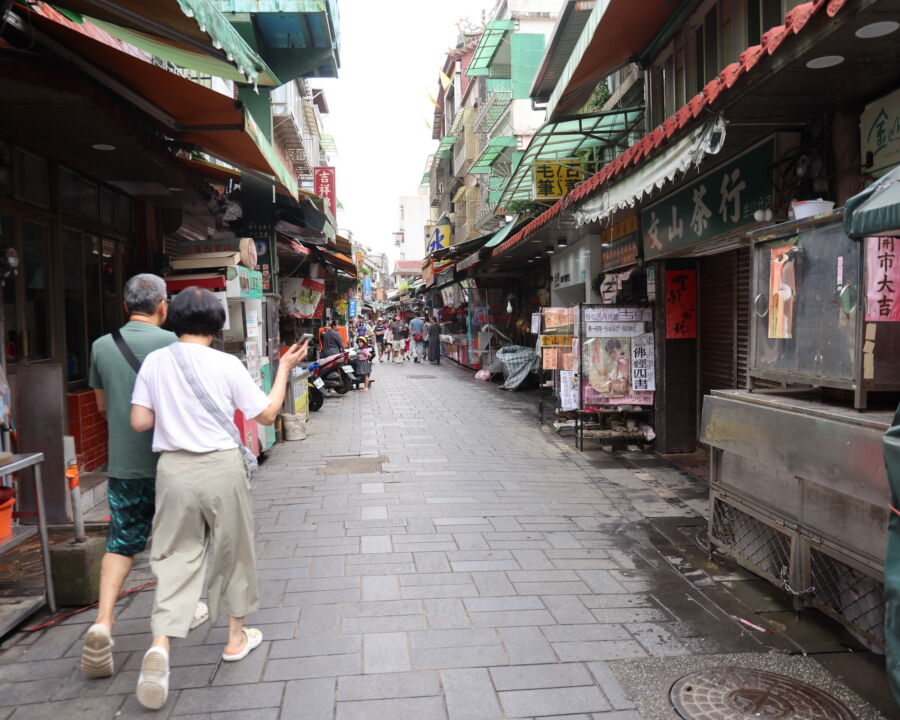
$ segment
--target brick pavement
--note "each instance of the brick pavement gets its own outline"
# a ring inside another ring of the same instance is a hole
[[[453,366],[375,364],[373,391],[332,399],[310,420],[308,440],[276,446],[263,466],[254,487],[262,609],[247,620],[265,633],[266,642],[241,663],[216,666],[225,635],[223,618],[173,645],[170,701],[156,717],[303,720],[548,718],[636,720],[640,717],[607,663],[627,658],[760,649],[753,640],[729,629],[730,640],[713,639],[709,628],[726,622],[724,615],[685,596],[689,585],[654,549],[641,522],[647,517],[691,517],[703,499],[685,476],[638,454],[627,462],[592,453],[580,454],[534,422],[532,408],[514,396],[472,380],[472,374]],[[145,715],[132,696],[140,660],[149,640],[148,616],[153,593],[145,590],[121,601],[115,633],[117,675],[105,680],[85,679],[75,667],[91,612],[74,617],[50,629],[8,637],[0,655],[0,719],[107,718]],[[134,585],[149,577],[145,561],[130,581]]]

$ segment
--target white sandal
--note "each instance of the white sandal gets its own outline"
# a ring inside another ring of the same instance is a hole
[[[242,631],[247,638],[247,642],[244,648],[241,652],[234,654],[227,654],[223,652],[222,659],[226,662],[235,662],[244,659],[250,652],[261,644],[263,640],[263,634],[259,629],[243,627]]]

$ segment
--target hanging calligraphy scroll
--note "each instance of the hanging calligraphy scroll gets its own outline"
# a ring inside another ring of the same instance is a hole
[[[695,270],[665,270],[666,323],[666,339],[695,339],[697,335],[697,279]]]

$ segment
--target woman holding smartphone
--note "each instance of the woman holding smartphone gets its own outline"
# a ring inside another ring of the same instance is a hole
[[[161,454],[157,469],[156,511],[152,527],[151,568],[157,580],[155,602],[151,617],[153,641],[143,660],[137,686],[137,698],[144,707],[157,710],[165,704],[169,685],[169,637],[185,637],[201,594],[211,549],[213,553],[208,583],[208,604],[212,620],[222,611],[229,616],[228,635],[222,658],[226,662],[241,660],[262,643],[261,631],[243,626],[244,616],[258,608],[250,477],[256,459],[242,455],[246,452],[232,420],[236,409],[262,425],[272,425],[281,409],[290,372],[307,355],[307,342],[293,346],[281,357],[272,390],[266,396],[237,357],[210,348],[214,336],[224,327],[225,311],[212,292],[192,286],[178,293],[169,305],[169,324],[180,341],[148,355],[142,364],[133,392],[131,425],[138,432],[153,429],[153,450]]]

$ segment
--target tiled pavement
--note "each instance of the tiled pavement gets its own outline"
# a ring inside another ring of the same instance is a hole
[[[699,507],[703,504],[687,478],[640,455],[628,463],[575,452],[553,434],[536,426],[531,408],[512,395],[473,381],[471,374],[452,366],[376,364],[372,392],[332,399],[310,420],[308,440],[278,445],[264,465],[254,486],[262,609],[248,619],[268,640],[240,664],[216,665],[224,638],[223,620],[174,643],[171,699],[157,717],[347,720],[546,718],[636,720],[640,717],[607,663],[618,659],[763,649],[731,626],[723,614],[688,596],[689,583],[663,560],[641,527],[645,517],[689,517],[695,513],[678,495]],[[0,653],[0,719],[112,718],[145,715],[132,696],[138,667],[147,642],[152,590],[123,599],[115,632],[117,671],[113,679],[89,680],[75,668],[89,612],[41,632],[11,636]],[[145,565],[129,581],[135,586],[149,577]]]

